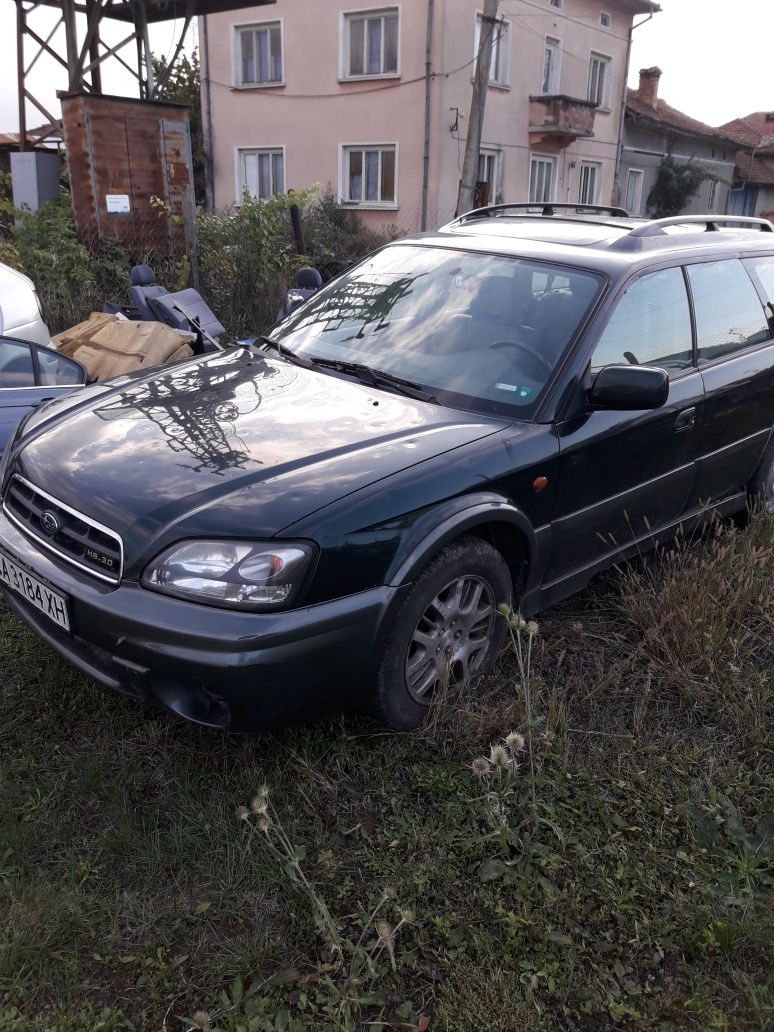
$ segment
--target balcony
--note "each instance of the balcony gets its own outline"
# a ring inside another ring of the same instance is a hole
[[[590,101],[563,95],[530,96],[529,117],[529,127],[530,145],[534,146],[550,140],[560,147],[565,147],[578,138],[593,138],[595,112],[598,104]]]

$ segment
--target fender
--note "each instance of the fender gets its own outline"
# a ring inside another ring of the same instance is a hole
[[[529,556],[534,556],[536,539],[535,531],[525,514],[502,495],[489,492],[479,492],[452,499],[420,516],[402,542],[387,572],[385,583],[392,586],[398,586],[413,581],[434,555],[449,542],[457,538],[466,531],[490,522],[509,523],[522,532],[527,542]]]

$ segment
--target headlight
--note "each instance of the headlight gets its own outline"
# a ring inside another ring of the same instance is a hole
[[[219,607],[243,610],[269,610],[289,606],[297,595],[313,556],[313,548],[307,543],[268,543],[193,541],[173,546],[158,557],[146,568],[142,580],[143,587],[187,600]]]

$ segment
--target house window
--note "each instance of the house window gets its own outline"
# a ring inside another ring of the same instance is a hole
[[[643,186],[644,174],[643,170],[631,169],[628,172],[625,205],[625,209],[631,215],[639,215],[641,210],[642,192]]]
[[[497,150],[482,150],[479,155],[477,182],[477,199],[481,201],[476,207],[500,202],[501,198],[501,170],[502,152]]]
[[[533,155],[531,159],[529,193],[529,201],[535,203],[545,203],[553,200],[556,171],[556,157]]]
[[[550,2],[551,6],[561,9],[563,5],[562,0],[550,0]]]
[[[560,86],[561,42],[557,39],[550,37],[546,37],[545,44],[541,92],[545,95],[558,94]]]
[[[597,201],[599,182],[601,171],[601,167],[598,163],[586,162],[581,162],[580,179],[579,204],[595,204]]]
[[[600,25],[607,28],[611,26],[611,16],[608,12],[602,11],[600,14]]]
[[[592,53],[590,60],[588,90],[588,100],[604,109],[609,104],[611,62],[610,58],[600,54]]]
[[[492,50],[489,80],[490,85],[508,86],[508,60],[510,44],[510,28],[509,23],[503,20],[498,20],[494,28],[492,39]],[[474,58],[477,57],[481,35],[482,16],[478,14],[476,20]]]
[[[708,206],[707,211],[711,213],[716,211],[717,191],[718,184],[717,180],[710,180],[709,187]]]
[[[343,78],[377,77],[399,74],[399,15],[397,7],[344,15],[344,47]]]
[[[246,191],[253,198],[267,199],[274,194],[283,193],[285,188],[284,151],[280,148],[263,150],[255,149],[240,149],[239,154],[239,183],[238,199],[241,199]]]
[[[269,85],[283,82],[283,63],[281,23],[273,22],[238,29],[238,85]]]
[[[343,147],[343,181],[341,195],[345,203],[367,206],[382,206],[391,207],[396,205],[396,168],[397,164],[396,145],[347,146]]]

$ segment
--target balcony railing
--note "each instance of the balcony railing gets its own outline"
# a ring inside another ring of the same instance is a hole
[[[530,96],[529,119],[529,132],[532,144],[538,143],[542,140],[553,139],[558,143],[566,145],[578,138],[591,138],[594,134],[594,123],[597,104],[590,101],[563,95]]]

